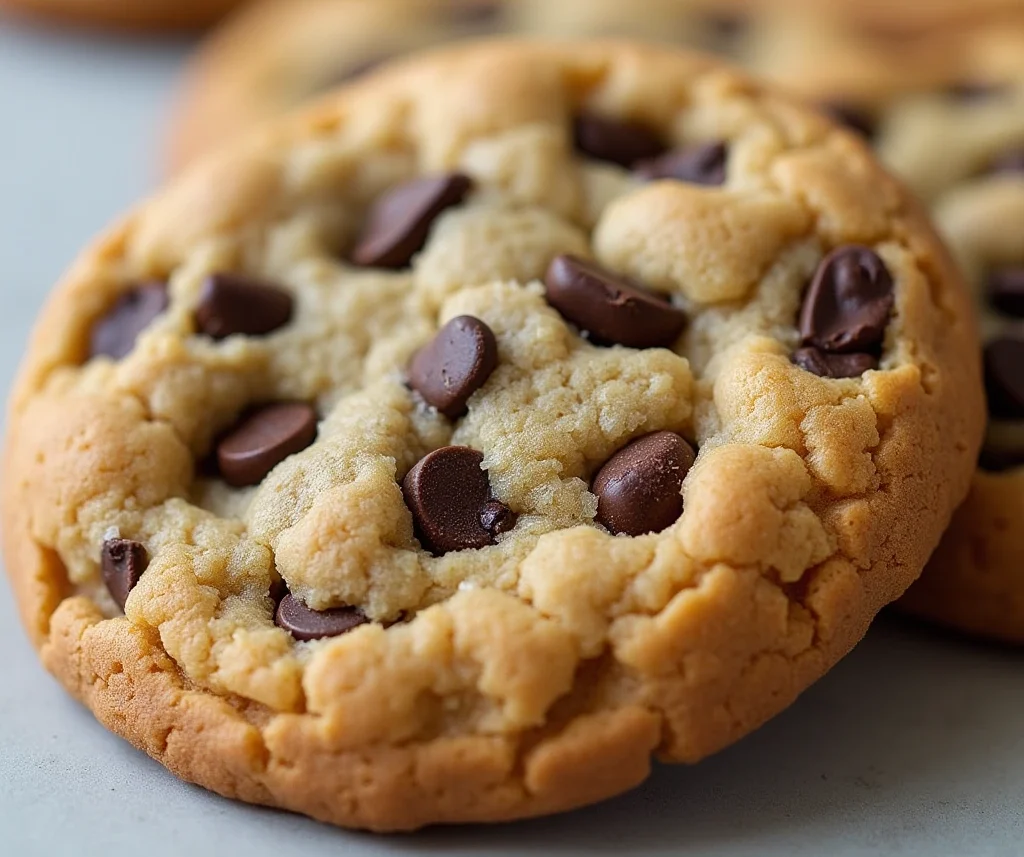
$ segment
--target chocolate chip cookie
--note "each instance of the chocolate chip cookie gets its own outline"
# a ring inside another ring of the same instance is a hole
[[[80,24],[127,29],[189,29],[210,24],[242,4],[242,0],[0,0],[0,10],[71,24]]]
[[[245,9],[206,42],[193,61],[171,129],[168,160],[175,169],[219,145],[232,136],[405,53],[449,41],[500,33],[551,36],[626,36],[672,42],[720,52],[737,49],[744,32],[743,0],[645,0],[639,5],[612,0],[320,0],[262,0]]]
[[[41,318],[10,403],[2,518],[6,561],[22,617],[48,669],[105,724],[184,778],[234,798],[299,811],[337,824],[383,830],[539,815],[589,803],[632,788],[648,775],[652,758],[692,763],[738,739],[784,708],[859,641],[874,615],[914,581],[967,489],[984,428],[978,340],[965,287],[914,201],[881,170],[860,138],[710,59],[626,42],[543,44],[494,42],[445,50],[374,74],[206,161],[101,237],[69,271]]]
[[[979,470],[969,495],[921,581],[902,603],[913,612],[959,629],[1015,643],[1024,643],[1024,226],[1020,225],[1024,210],[1024,18],[1016,24],[981,29],[960,38],[942,85],[898,100],[884,107],[878,140],[880,151],[932,205],[938,222],[974,287],[984,342],[984,367],[990,419]]]
[[[929,65],[911,55],[922,51],[920,34],[1024,7],[1024,0],[850,0],[636,0],[325,0],[263,0],[244,9],[204,45],[192,63],[171,130],[168,161],[174,169],[223,143],[226,139],[407,51],[468,37],[503,33],[552,37],[626,36],[696,48],[724,55],[811,94],[832,90],[852,98],[890,92],[895,78],[910,84],[914,69]],[[942,63],[942,52],[930,51],[935,62]]]

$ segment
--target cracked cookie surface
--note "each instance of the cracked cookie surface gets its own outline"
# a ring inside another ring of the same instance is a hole
[[[1019,225],[1024,214],[1024,16],[996,27],[981,26],[957,38],[957,50],[930,87],[885,105],[878,143],[880,152],[930,203],[936,220],[974,289],[983,338],[985,378],[990,417],[985,445],[971,491],[920,583],[912,589],[902,604],[914,613],[965,631],[1024,644],[1024,391],[1020,388],[1024,373],[1024,229]],[[943,139],[941,158],[924,139]]]
[[[966,490],[983,427],[977,339],[965,287],[918,209],[855,136],[711,60],[632,43],[539,44],[494,42],[428,54],[365,79],[201,164],[102,237],[76,264],[45,309],[11,402],[3,502],[5,557],[23,617],[47,667],[105,723],[181,776],[232,797],[291,809],[342,825],[396,830],[435,822],[497,820],[563,810],[619,793],[646,778],[652,757],[693,762],[733,742],[782,709],[858,642],[876,612],[914,580]]]
[[[809,74],[825,57],[813,50],[791,55],[786,75],[804,94],[821,103],[840,105],[847,121],[868,137],[881,158],[910,184],[927,203],[972,285],[984,343],[985,384],[989,400],[990,421],[979,467],[969,495],[922,578],[901,603],[908,611],[954,628],[1015,643],[1024,643],[1024,502],[1024,300],[1024,230],[1015,226],[1024,214],[1024,15],[1018,10],[996,22],[966,19],[954,27],[908,31],[897,41],[866,37],[858,43],[847,38],[845,52],[828,51],[837,61],[828,75]],[[870,66],[871,76],[858,71]]]

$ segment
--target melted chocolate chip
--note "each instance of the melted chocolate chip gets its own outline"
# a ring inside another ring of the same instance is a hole
[[[695,460],[694,450],[683,438],[673,432],[659,431],[635,440],[618,452],[602,467],[593,481],[592,490],[598,497],[597,520],[614,533],[635,536],[661,531],[674,524],[683,512],[682,484]]]
[[[277,625],[287,631],[298,641],[308,641],[339,636],[370,622],[364,613],[356,607],[343,607],[320,611],[313,610],[289,593],[282,598],[275,613],[275,621]]]
[[[1024,318],[1024,267],[998,269],[989,274],[986,284],[987,297],[992,306],[1002,313],[1018,318]]]
[[[409,376],[410,384],[426,401],[450,419],[454,419],[466,413],[468,398],[486,382],[498,364],[497,342],[491,329],[479,319],[469,316],[459,316],[448,322],[439,332],[432,341],[415,355],[410,365]]]
[[[290,293],[276,285],[249,277],[226,273],[218,273],[208,276],[202,285],[199,302],[195,312],[195,319],[198,331],[214,339],[220,340],[233,335],[261,336],[269,334],[288,324],[293,314],[294,300]]]
[[[288,457],[305,449],[315,441],[317,430],[317,413],[311,406],[301,403],[282,403],[263,407],[247,415],[217,446],[217,458],[220,474],[227,483],[235,487],[244,487],[258,484],[271,470]]]
[[[838,354],[830,354],[818,348],[808,347],[799,349],[792,355],[792,362],[804,370],[821,377],[837,379],[857,377],[870,370],[877,369],[879,361],[876,356],[864,353]]]
[[[114,600],[123,611],[129,595],[147,568],[149,561],[148,553],[141,543],[125,539],[111,539],[104,542],[101,554],[101,568],[103,580]]]
[[[359,266],[391,269],[401,269],[408,266],[413,256],[425,246],[433,221],[447,208],[460,204],[472,188],[472,180],[466,175],[454,173],[419,179],[393,189],[377,200],[370,212],[363,232],[352,253],[352,261]]]
[[[574,120],[574,140],[577,150],[594,159],[614,163],[629,169],[641,161],[658,157],[666,150],[658,134],[643,124],[605,118],[590,114],[581,114]]]
[[[170,302],[166,284],[162,282],[146,282],[121,295],[112,308],[94,324],[91,335],[90,357],[106,356],[119,361],[131,352],[139,335],[160,315],[165,312]]]
[[[590,335],[594,344],[618,344],[636,348],[667,347],[679,337],[688,320],[684,313],[656,294],[643,289],[624,278],[608,271],[593,262],[569,255],[560,255],[551,262],[545,277],[546,299],[563,317]]]
[[[867,110],[849,103],[837,101],[830,101],[819,104],[820,109],[836,122],[855,132],[868,140],[872,140],[877,132],[876,120]]]
[[[1018,420],[1024,418],[1024,339],[1004,337],[990,342],[985,349],[984,356],[985,381],[990,413],[996,419]]]
[[[515,524],[515,515],[502,504],[492,498],[487,473],[482,468],[483,456],[481,452],[465,447],[451,446],[431,452],[411,469],[403,481],[402,488],[406,503],[412,513],[417,536],[424,547],[436,556],[455,551],[480,548],[493,544],[496,536],[511,529]]]
[[[713,186],[721,185],[725,182],[728,151],[726,144],[721,140],[670,151],[657,158],[640,162],[636,166],[634,172],[641,178],[648,180],[670,179],[702,185]]]
[[[803,346],[814,346],[831,353],[872,352],[881,346],[894,302],[894,285],[892,277],[881,258],[869,248],[848,244],[831,252],[819,266],[804,301],[800,319],[800,330]]]

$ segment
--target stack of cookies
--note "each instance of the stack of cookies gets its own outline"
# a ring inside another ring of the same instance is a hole
[[[654,759],[693,763],[737,740],[783,709],[858,643],[875,616],[927,571],[903,602],[908,610],[981,634],[1024,641],[1024,236],[1015,229],[1024,211],[1024,21],[1007,2],[814,9],[809,3],[477,0],[299,0],[254,5],[213,37],[192,68],[171,145],[175,179],[100,238],[72,266],[41,317],[11,402],[2,501],[6,561],[23,619],[48,669],[104,723],[184,778],[233,797],[375,831],[526,817],[588,804],[636,786]],[[666,40],[727,52],[762,74],[759,79]],[[395,55],[444,40],[458,43],[405,59]],[[275,116],[320,92],[312,105]],[[470,39],[500,31],[520,38]]]

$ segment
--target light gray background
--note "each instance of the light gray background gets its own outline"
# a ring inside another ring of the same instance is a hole
[[[568,816],[494,828],[435,830],[413,836],[380,838],[340,832],[294,816],[237,805],[177,781],[154,762],[103,730],[42,671],[23,635],[6,588],[0,590],[0,853],[14,857],[70,855],[173,857],[241,854],[262,855],[550,854],[853,855],[1024,855],[1024,654],[950,639],[891,618],[883,619],[860,648],[784,715],[741,744],[694,768],[659,768],[645,786],[628,796]],[[186,43],[128,41],[13,28],[0,22],[0,380],[5,399],[32,320],[47,290],[84,242],[155,183],[161,129]]]

